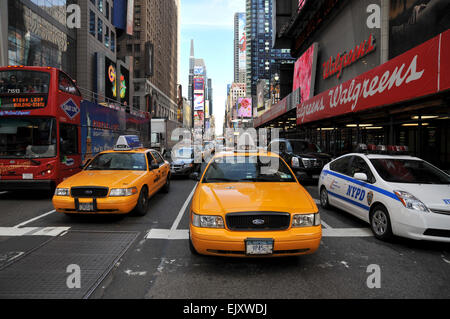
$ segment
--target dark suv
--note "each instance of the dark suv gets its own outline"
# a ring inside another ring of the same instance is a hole
[[[268,151],[276,152],[282,157],[300,179],[301,180],[314,180],[318,179],[322,169],[325,164],[331,161],[332,156],[322,152],[316,144],[304,140],[296,139],[278,139],[271,141],[268,147]]]

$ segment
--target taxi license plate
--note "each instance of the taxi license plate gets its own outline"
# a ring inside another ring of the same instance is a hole
[[[87,212],[91,211],[94,211],[93,207],[93,203],[79,203],[79,211]]]
[[[273,250],[274,242],[272,239],[247,239],[246,242],[246,254],[249,255],[268,255],[273,254]]]

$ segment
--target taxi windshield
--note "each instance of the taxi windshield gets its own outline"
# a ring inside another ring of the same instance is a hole
[[[371,161],[378,173],[385,181],[396,183],[432,184],[450,184],[450,176],[424,161],[418,160],[396,159],[371,159]]]
[[[284,162],[275,157],[265,156],[224,156],[213,159],[206,172],[202,181],[203,183],[242,182],[296,182],[296,181],[291,172]]]
[[[146,171],[147,167],[145,155],[141,153],[127,153],[115,152],[113,153],[106,153],[100,154],[92,160],[90,164],[84,169],[88,170],[123,170]]]

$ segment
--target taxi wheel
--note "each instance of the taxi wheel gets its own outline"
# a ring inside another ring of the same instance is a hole
[[[391,224],[389,214],[386,208],[381,205],[377,205],[372,211],[370,215],[370,221],[371,229],[374,234],[376,238],[381,240],[386,241],[390,240],[393,236]]]
[[[200,255],[195,248],[190,238],[189,239],[189,247],[190,251],[193,255],[200,256]]]
[[[329,209],[330,207],[328,196],[328,194],[327,189],[323,186],[320,191],[320,201],[322,208]]]
[[[148,191],[146,186],[143,186],[140,193],[137,204],[135,208],[135,214],[139,216],[143,216],[146,215],[148,208]]]
[[[168,175],[166,179],[166,182],[162,189],[162,190],[164,193],[168,193],[170,189],[170,175]]]

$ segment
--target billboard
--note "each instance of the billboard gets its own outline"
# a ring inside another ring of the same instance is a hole
[[[245,71],[246,69],[246,53],[247,43],[246,30],[245,32],[246,26],[246,16],[244,13],[240,13],[239,15],[238,13],[238,24],[239,46],[239,71]]]
[[[133,35],[134,14],[134,0],[128,0],[127,3],[127,9],[126,28],[126,33],[129,35]]]
[[[120,71],[119,86],[119,92],[120,102],[123,104],[128,104],[129,102],[129,85],[130,85],[129,81],[130,79],[129,72],[125,67],[121,65],[120,67]]]
[[[202,94],[194,94],[194,111],[203,111],[204,109],[204,95]]]
[[[145,76],[148,77],[152,77],[154,73],[154,45],[149,41],[148,40],[145,44],[144,60],[145,62]]]
[[[105,97],[112,100],[117,100],[117,68],[115,63],[107,57],[105,57]]]
[[[195,111],[194,114],[194,128],[202,128],[203,126],[204,120],[204,116],[203,111]]]
[[[194,66],[194,75],[198,76],[199,75],[204,75],[204,70],[203,66]]]
[[[450,28],[450,20],[449,16],[450,8],[450,2],[447,0],[390,0],[389,25],[389,60],[408,50],[426,41]]]
[[[209,118],[210,116],[210,112],[209,108],[210,102],[211,101],[207,100],[205,102],[205,108],[204,115],[205,113],[205,118]]]
[[[240,118],[251,118],[252,116],[252,99],[250,98],[238,98],[237,103],[237,117]]]
[[[293,91],[300,90],[300,94],[301,102],[308,100],[310,97],[314,96],[314,91],[315,75],[317,55],[317,43],[314,43],[311,47],[307,49],[305,53],[297,60],[295,64],[293,84]]]
[[[194,81],[193,79],[194,85],[194,91],[204,91],[204,79],[199,77],[194,77]]]

